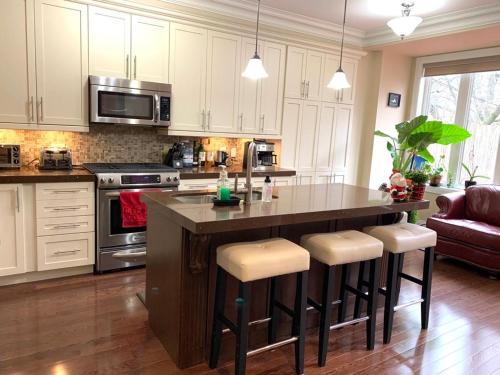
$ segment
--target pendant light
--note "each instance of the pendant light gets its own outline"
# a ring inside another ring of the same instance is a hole
[[[258,0],[257,19],[256,29],[255,46],[255,52],[253,57],[249,60],[245,70],[242,74],[243,77],[253,80],[258,80],[269,77],[264,67],[261,59],[258,53],[258,34],[259,30],[260,10],[260,0]]]
[[[414,2],[404,2],[400,5],[404,8],[402,11],[402,16],[390,20],[386,23],[393,31],[396,35],[400,36],[402,40],[407,36],[414,32],[417,26],[422,22],[422,18],[417,16],[410,16],[411,9],[414,5]]]
[[[345,26],[346,20],[347,0],[345,0],[342,33],[341,46],[339,67],[331,79],[327,87],[333,89],[337,90],[344,89],[352,87],[351,86],[348,81],[346,75],[342,69],[343,50],[344,44]]]

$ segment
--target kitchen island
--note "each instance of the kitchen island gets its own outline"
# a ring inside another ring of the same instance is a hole
[[[145,193],[142,198],[148,207],[146,300],[150,326],[179,368],[186,368],[202,362],[207,358],[211,332],[211,323],[215,287],[216,247],[226,243],[257,240],[274,237],[282,237],[299,244],[301,234],[357,229],[370,225],[390,224],[399,220],[401,211],[428,209],[429,201],[412,201],[394,204],[388,193],[345,184],[325,184],[278,187],[273,189],[273,199],[271,203],[254,202],[250,205],[242,205],[235,207],[215,208],[210,202],[212,192],[204,191],[193,192]],[[267,317],[269,280],[262,280],[252,283],[250,321]],[[278,285],[279,297],[282,302],[291,306],[295,294],[294,275],[281,277]],[[322,287],[322,268],[312,261],[309,279],[309,295],[318,298]],[[235,302],[237,282],[229,276],[226,304],[226,316],[234,319],[236,311]],[[250,348],[262,345],[265,341],[267,332],[265,324],[250,328]],[[234,345],[233,334],[224,336],[221,351],[221,360],[232,358]],[[279,332],[285,337],[290,332],[290,321],[282,315]],[[317,326],[317,314],[311,311],[308,320],[308,327]]]

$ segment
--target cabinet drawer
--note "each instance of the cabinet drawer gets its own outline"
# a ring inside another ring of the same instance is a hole
[[[94,233],[83,233],[79,234],[72,234],[48,236],[37,237],[37,253],[38,271],[71,267],[94,264],[94,258],[95,240]]]
[[[94,232],[94,226],[95,217],[91,215],[92,216],[75,216],[65,217],[43,218],[37,219],[37,236],[55,235],[77,233]]]
[[[78,182],[76,183],[70,182],[68,183],[42,183],[36,184],[36,200],[70,199],[94,198],[94,182]]]
[[[36,204],[37,213],[36,214],[37,218],[68,217],[87,215],[94,215],[94,210],[95,202],[93,198],[88,198],[86,199],[46,200],[37,201]]]

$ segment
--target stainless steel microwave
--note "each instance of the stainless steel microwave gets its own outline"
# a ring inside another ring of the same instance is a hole
[[[171,84],[166,84],[105,77],[89,76],[90,102],[90,122],[95,123],[119,124],[160,127],[168,127],[170,124],[170,114]]]
[[[0,144],[0,168],[21,168],[21,156],[20,145],[16,144]]]

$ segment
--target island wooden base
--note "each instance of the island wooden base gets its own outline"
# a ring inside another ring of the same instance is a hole
[[[165,211],[150,205],[148,209],[148,247],[146,289],[146,297],[150,326],[179,368],[183,369],[201,363],[207,359],[209,351],[216,270],[216,247],[226,243],[257,240],[281,236],[298,244],[302,234],[326,232],[354,229],[360,230],[364,226],[394,223],[399,217],[398,213],[375,216],[307,223],[247,230],[238,230],[222,233],[195,235],[169,219]],[[267,316],[269,285],[268,279],[252,283],[250,320],[262,319]],[[279,300],[289,306],[293,306],[295,276],[283,276],[278,283]],[[309,295],[319,300],[322,287],[323,269],[318,263],[312,261],[309,285]],[[226,316],[234,319],[236,314],[235,301],[237,290],[237,281],[229,276],[226,303]],[[250,349],[265,344],[267,335],[267,325],[250,328]],[[230,333],[224,336],[221,351],[221,360],[232,358],[234,354],[234,337]],[[281,314],[280,333],[283,337],[289,335],[291,322],[285,315]],[[309,311],[308,327],[318,326],[317,312]],[[354,281],[358,273],[354,268],[350,279]],[[383,262],[382,275],[385,275],[385,262]]]

